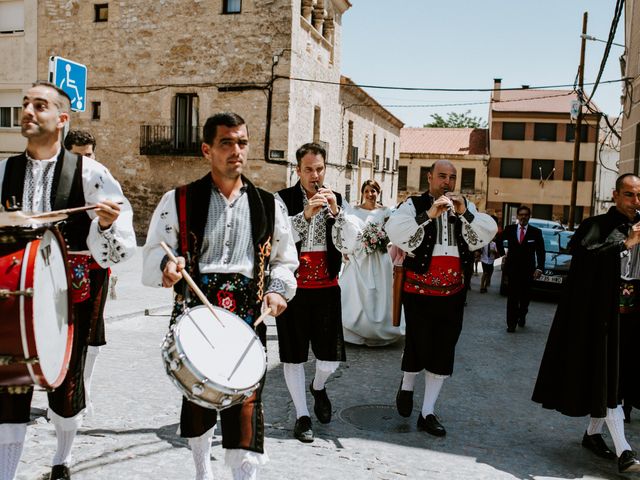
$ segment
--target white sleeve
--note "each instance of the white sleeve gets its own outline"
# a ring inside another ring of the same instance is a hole
[[[424,230],[423,225],[419,225],[416,220],[416,211],[411,199],[408,199],[396,209],[392,211],[385,225],[385,229],[392,244],[407,252],[412,252],[421,244],[424,237]]]
[[[459,217],[462,219],[462,234],[464,239],[468,245],[470,251],[475,251],[490,243],[497,232],[498,227],[496,223],[490,215],[478,212],[475,206],[472,202],[467,202],[467,209],[464,214]]]
[[[142,282],[144,285],[154,287],[162,287],[162,275],[161,264],[166,254],[160,244],[163,241],[171,248],[175,251],[178,247],[178,238],[179,228],[178,217],[175,204],[175,189],[164,194],[153,214],[150,223],[145,244],[143,248],[143,259]]]
[[[270,261],[270,282],[266,293],[273,292],[279,293],[285,297],[288,301],[292,299],[295,294],[297,285],[295,274],[299,264],[297,251],[294,243],[290,224],[285,206],[281,201],[275,200],[275,212],[274,231]]]
[[[82,179],[85,202],[90,205],[109,200],[122,203],[119,216],[110,227],[104,230],[100,229],[95,211],[86,212],[92,220],[87,240],[87,245],[94,259],[101,267],[105,268],[130,258],[135,253],[136,243],[135,233],[133,227],[133,212],[129,201],[125,198],[120,185],[105,166],[84,156],[83,160]]]
[[[353,253],[358,246],[359,240],[364,224],[355,214],[349,213],[352,211],[349,203],[343,202],[331,231],[332,238],[334,245],[341,253],[346,254]]]

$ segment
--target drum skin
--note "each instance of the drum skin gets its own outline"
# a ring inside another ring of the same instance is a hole
[[[198,306],[186,311],[181,315],[165,338],[161,348],[167,375],[187,399],[203,407],[220,411],[243,402],[248,397],[258,388],[266,370],[266,355],[262,344],[252,328],[236,315],[219,307],[213,307],[218,319],[214,318],[206,306]]]
[[[38,385],[46,389],[53,389],[61,384],[67,372],[73,338],[73,325],[71,318],[70,276],[67,271],[65,245],[57,228],[42,228],[35,229],[0,229],[0,289],[12,292],[31,291],[32,295],[11,295],[0,297],[0,357],[15,357],[10,363],[0,361],[0,386],[17,386]],[[54,371],[39,362],[42,351],[50,339],[43,334],[53,329],[60,332],[55,344],[60,347],[58,351],[47,352],[46,362],[53,358]],[[43,300],[44,290],[60,289],[66,287],[66,294],[57,290],[59,298],[47,298],[44,307],[46,314],[34,303]],[[49,268],[53,269],[46,256],[52,252],[56,272],[63,272],[64,278],[51,279],[39,272],[49,273]],[[52,328],[40,329],[36,322],[51,322]],[[48,306],[62,301],[67,303],[51,312]]]

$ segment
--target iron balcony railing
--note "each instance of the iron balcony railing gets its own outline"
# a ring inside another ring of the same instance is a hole
[[[141,125],[140,130],[140,155],[165,155],[188,156],[199,156],[201,152],[201,143],[200,130],[197,126],[191,128],[180,126]]]

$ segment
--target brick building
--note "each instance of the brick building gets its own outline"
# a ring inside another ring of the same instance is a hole
[[[620,173],[640,173],[640,61],[640,2],[636,0],[628,0],[625,4],[625,41],[626,49],[624,57],[624,75],[627,79],[623,95],[623,101],[624,115],[622,121],[622,136],[620,152]]]
[[[496,79],[492,96],[489,117],[490,141],[490,158],[488,176],[487,209],[494,210],[505,225],[514,222],[517,206],[523,203],[531,208],[533,217],[568,222],[571,186],[572,164],[574,148],[574,125],[570,117],[571,102],[577,99],[577,95],[571,91],[522,89],[501,91],[501,81]],[[576,223],[592,214],[596,157],[598,148],[599,115],[584,111],[577,188]]]

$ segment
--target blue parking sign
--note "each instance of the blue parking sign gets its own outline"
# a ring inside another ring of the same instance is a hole
[[[86,66],[61,57],[54,56],[49,58],[49,80],[68,94],[71,100],[71,109],[75,111],[85,112],[86,107],[87,67]]]

